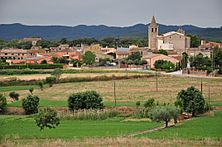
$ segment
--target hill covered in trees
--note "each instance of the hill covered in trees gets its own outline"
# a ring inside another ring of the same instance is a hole
[[[25,37],[41,37],[48,40],[59,40],[63,38],[66,38],[70,40],[74,39],[85,38],[91,38],[102,39],[108,37],[131,38],[143,38],[147,37],[147,25],[142,24],[138,24],[133,26],[125,27],[112,27],[101,25],[95,26],[91,26],[81,25],[72,27],[66,26],[30,26],[17,23],[13,24],[1,24],[0,27],[0,39],[7,40],[24,38]],[[187,34],[193,35],[197,35],[204,39],[212,40],[217,41],[222,41],[222,27],[220,28],[202,28],[190,25],[185,25],[181,27],[183,27]],[[159,30],[160,34],[170,31],[174,31],[178,29],[179,27],[180,26],[165,25],[159,24]]]

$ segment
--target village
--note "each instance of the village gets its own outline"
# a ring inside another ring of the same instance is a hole
[[[15,64],[50,64],[63,63],[65,68],[71,68],[75,67],[77,68],[88,65],[81,63],[83,55],[87,52],[92,52],[96,59],[92,61],[95,65],[100,66],[106,66],[107,69],[111,67],[115,68],[146,69],[155,69],[155,62],[160,60],[167,61],[173,64],[174,68],[170,67],[169,66],[168,71],[174,71],[183,69],[183,74],[194,74],[208,76],[213,70],[209,71],[202,69],[190,66],[188,58],[197,56],[201,54],[203,57],[212,58],[213,50],[215,48],[222,48],[222,43],[218,43],[210,41],[205,40],[201,40],[199,46],[195,48],[190,48],[191,39],[181,27],[176,31],[168,32],[160,35],[158,32],[159,28],[154,16],[153,16],[152,20],[148,27],[148,38],[147,43],[148,47],[143,47],[133,44],[131,44],[128,48],[116,46],[116,48],[107,46],[104,47],[99,44],[95,44],[95,43],[87,45],[83,44],[77,47],[66,44],[59,44],[55,47],[46,48],[38,45],[43,39],[41,38],[25,38],[20,40],[19,42],[30,42],[32,45],[30,49],[4,48],[0,50],[0,59],[3,60],[10,65]],[[128,57],[137,54],[135,53],[139,53],[139,58],[134,61],[131,59],[127,59]],[[59,61],[55,59],[61,59],[63,62],[57,62]],[[184,66],[184,57],[186,61]],[[93,65],[90,64],[91,68]]]

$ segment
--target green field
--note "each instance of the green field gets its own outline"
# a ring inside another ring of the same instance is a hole
[[[207,116],[194,118],[191,120],[186,121],[180,125],[174,127],[151,133],[138,136],[139,137],[143,137],[159,139],[201,139],[205,138],[216,139],[222,139],[222,111],[216,111],[214,115],[215,116]]]
[[[133,132],[138,131],[146,130],[157,127],[161,124],[158,123],[152,122],[123,122],[123,118],[114,118],[106,120],[95,121],[85,120],[62,120],[60,125],[55,129],[45,129],[44,131],[40,131],[38,127],[36,125],[33,119],[34,118],[32,118],[13,116],[6,117],[2,116],[0,118],[0,124],[1,128],[0,133],[1,138],[9,138],[32,139],[36,138],[43,139],[59,139],[57,138],[63,139],[67,139],[87,137],[108,137],[121,136],[126,135]]]

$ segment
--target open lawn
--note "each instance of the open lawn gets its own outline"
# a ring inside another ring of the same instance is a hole
[[[116,80],[115,83],[116,87],[116,91],[117,105],[135,106],[136,101],[140,101],[143,102],[149,98],[153,98],[162,103],[173,103],[176,99],[178,92],[191,86],[196,86],[199,90],[201,86],[201,79],[197,78],[183,77],[160,76],[157,81],[158,85],[158,91],[156,91],[156,77],[143,78],[120,80]],[[83,82],[67,83],[57,84],[50,88],[46,85],[42,92],[38,87],[34,86],[35,87],[34,94],[38,96],[42,99],[54,101],[63,101],[62,103],[67,100],[70,94],[81,91],[90,90],[95,90],[101,94],[103,98],[105,104],[109,106],[114,106],[114,81],[95,81],[93,82]],[[203,83],[203,93],[207,101],[211,100],[211,103],[216,104],[222,102],[222,79],[209,79],[206,78],[202,79]],[[10,86],[8,87],[0,87],[0,93],[4,93],[8,97],[9,92],[14,91],[19,93],[21,99],[26,97],[29,93],[28,89],[33,86]]]
[[[170,128],[169,128],[159,131],[147,134],[144,134],[137,137],[143,137],[159,139],[201,139],[205,138],[206,139],[208,138],[221,140],[222,142],[222,111],[216,111],[214,114],[214,116],[207,116],[194,118],[191,120],[186,121],[184,122],[180,125]]]
[[[55,129],[45,129],[44,131],[40,131],[40,130],[36,125],[33,118],[28,117],[14,116],[0,116],[0,128],[1,126],[0,135],[1,138],[7,138],[32,139],[36,138],[41,139],[67,139],[87,137],[107,137],[122,136],[137,131],[147,130],[152,128],[157,127],[162,124],[152,122],[124,122],[122,118],[114,118],[106,120],[91,121],[89,120],[62,120],[60,125]]]

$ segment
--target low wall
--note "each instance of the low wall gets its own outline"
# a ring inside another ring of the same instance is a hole
[[[191,69],[183,69],[182,72],[182,74],[188,74],[195,75],[208,76],[208,74],[207,70],[203,70]]]

